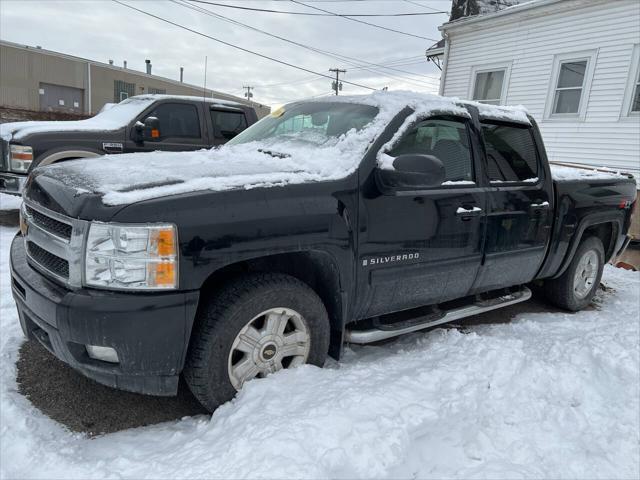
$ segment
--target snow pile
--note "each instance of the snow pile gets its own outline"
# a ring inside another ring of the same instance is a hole
[[[462,478],[639,478],[640,358],[640,275],[607,266],[603,281],[613,289],[600,296],[597,308],[577,313],[528,313],[507,324],[473,326],[464,331],[442,329],[412,335],[380,346],[352,347],[340,363],[331,362],[325,369],[305,367],[254,381],[233,401],[218,409],[211,419],[203,416],[108,435],[92,440],[69,431],[45,417],[15,390],[15,363],[22,336],[10,292],[8,265],[9,241],[15,230],[0,226],[0,332],[0,425],[0,477],[12,478]]]
[[[0,211],[5,210],[14,210],[19,209],[22,201],[22,198],[18,196],[10,195],[4,193],[0,193]]]
[[[580,166],[575,167],[559,165],[551,163],[550,166],[552,176],[554,180],[571,180],[594,179],[612,179],[619,180],[629,178],[628,175],[613,171],[609,171],[587,168]]]

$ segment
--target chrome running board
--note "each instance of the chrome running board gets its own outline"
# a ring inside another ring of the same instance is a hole
[[[436,320],[393,330],[374,329],[362,330],[347,330],[345,333],[345,341],[348,343],[361,344],[366,344],[375,342],[447,323],[467,317],[479,314],[525,301],[531,298],[532,294],[531,290],[524,286],[520,291],[491,300],[453,309],[448,311],[440,318]]]

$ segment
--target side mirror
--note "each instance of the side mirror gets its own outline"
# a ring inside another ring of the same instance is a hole
[[[404,190],[418,190],[440,186],[445,180],[445,169],[440,159],[432,155],[416,154],[406,154],[396,157],[393,163],[394,170],[377,168],[375,176],[377,185],[383,193],[391,193]]]
[[[146,118],[143,123],[139,121],[134,125],[137,136],[140,141],[149,140],[158,140],[160,137],[160,128],[159,130],[160,123],[157,117],[150,116]]]

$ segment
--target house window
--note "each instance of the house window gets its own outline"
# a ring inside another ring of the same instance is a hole
[[[502,69],[503,70],[485,71],[476,72],[472,99],[484,103],[498,105],[501,103],[504,80],[506,71]]]
[[[129,97],[127,96],[129,96],[127,92],[120,92],[120,96],[119,97],[120,101],[124,100],[125,99]]]
[[[568,61],[561,63],[555,92],[553,114],[578,114],[585,80],[588,60],[584,60]]]
[[[583,119],[586,115],[591,83],[595,69],[597,50],[578,52],[556,55],[554,59],[553,69],[549,84],[549,90],[545,112],[545,118],[577,117]]]
[[[630,116],[637,117],[640,113],[640,44],[633,45],[631,60],[629,63],[629,67],[628,80],[621,114],[624,116]]]
[[[635,83],[635,84],[631,101],[631,113],[640,113],[640,68]]]

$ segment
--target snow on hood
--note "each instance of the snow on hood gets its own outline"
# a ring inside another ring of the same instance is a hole
[[[0,125],[0,135],[5,141],[19,140],[30,134],[53,131],[57,132],[64,131],[111,131],[123,128],[130,123],[132,119],[141,113],[155,101],[147,95],[139,97],[132,97],[102,111],[92,118],[76,121],[32,121],[8,123]]]
[[[371,144],[403,108],[410,107],[415,111],[403,124],[395,139],[419,116],[435,114],[469,115],[457,99],[410,92],[387,92],[379,91],[369,95],[336,97],[329,101],[364,104],[377,107],[379,111],[373,121],[360,130],[353,129],[339,137],[334,137],[319,144],[311,132],[301,132],[295,135],[281,136],[264,141],[233,145],[226,145],[216,149],[193,152],[156,152],[107,156],[99,161],[77,160],[47,167],[47,173],[78,192],[90,191],[101,194],[103,203],[110,205],[125,204],[169,195],[208,190],[217,191],[297,184],[341,179],[354,172]],[[309,101],[328,102],[327,98]],[[523,115],[519,110],[514,116]]]

